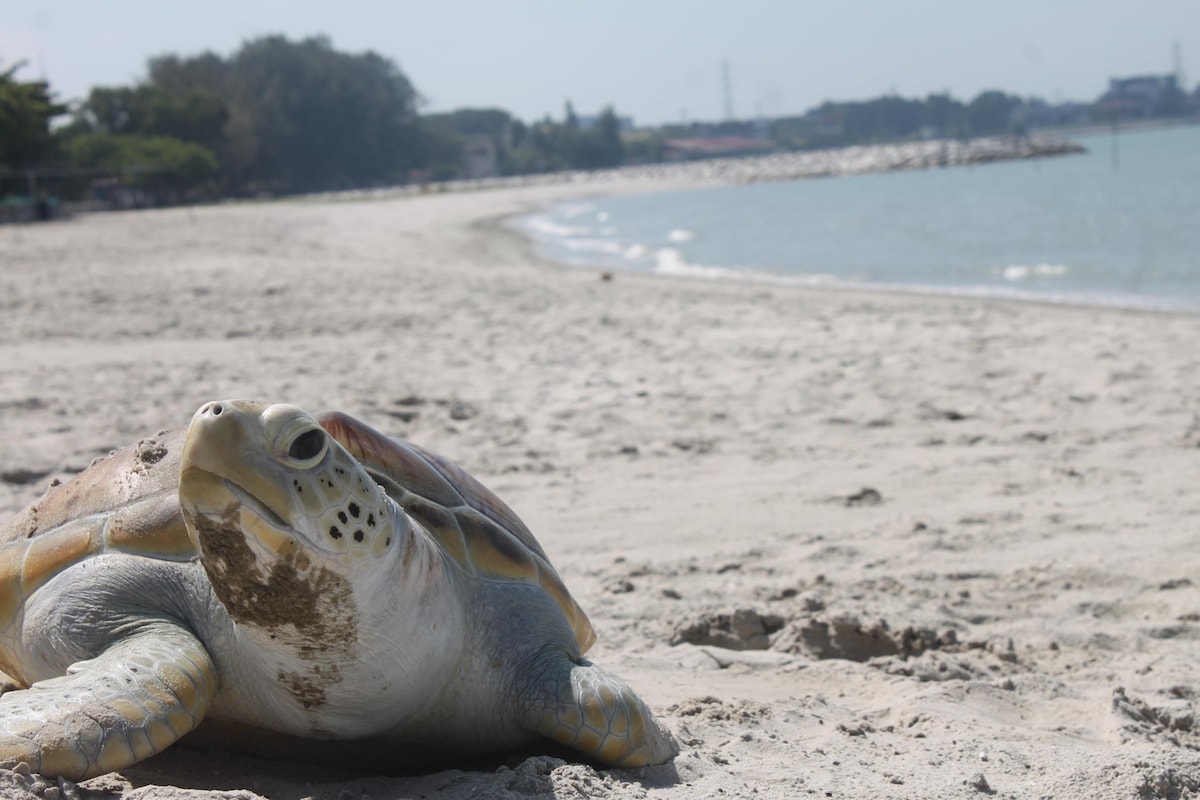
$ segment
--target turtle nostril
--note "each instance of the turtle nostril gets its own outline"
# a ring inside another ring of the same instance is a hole
[[[217,402],[209,403],[208,413],[212,416],[220,416],[223,412],[223,407],[221,403]]]

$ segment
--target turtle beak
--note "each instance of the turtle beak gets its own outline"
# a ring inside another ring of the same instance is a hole
[[[247,495],[267,512],[264,516],[281,522],[291,501],[280,480],[274,478],[279,466],[271,458],[270,433],[264,419],[271,404],[241,401],[214,401],[201,406],[194,415],[188,430],[180,464],[181,500],[196,512],[209,515],[221,515],[236,503],[245,501],[237,495]]]
[[[278,409],[292,419],[303,413],[292,407],[241,401],[215,401],[203,405],[194,415],[188,430],[180,462],[179,500],[189,531],[196,545],[203,551],[200,530],[216,527],[240,530],[277,555],[283,556],[297,548],[287,514],[292,505],[278,463],[272,459],[272,438],[277,432],[272,422],[281,415],[269,413]]]

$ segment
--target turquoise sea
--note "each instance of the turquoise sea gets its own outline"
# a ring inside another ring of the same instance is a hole
[[[1073,303],[1200,311],[1200,126],[1076,136],[1089,149],[1086,155],[929,170],[850,176],[608,198],[566,204],[518,220],[516,226],[535,238],[543,255],[567,264],[725,279],[894,288],[923,291],[1012,296]]]

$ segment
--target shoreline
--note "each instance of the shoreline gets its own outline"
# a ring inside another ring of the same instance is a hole
[[[1118,271],[1105,279],[1112,285],[1086,288],[1088,267],[1071,266],[1069,277],[1047,281],[1054,289],[1029,276],[1042,265],[1013,268],[984,270],[967,270],[958,280],[974,280],[974,285],[948,285],[955,270],[942,268],[948,283],[939,283],[937,278],[926,283],[892,283],[840,278],[833,275],[792,274],[745,267],[720,266],[739,262],[730,258],[728,238],[716,237],[723,249],[718,257],[690,250],[688,245],[667,244],[666,227],[689,227],[687,215],[655,216],[661,231],[603,229],[608,223],[591,223],[587,212],[557,213],[554,208],[575,205],[580,201],[627,192],[590,192],[581,187],[579,194],[554,204],[511,216],[507,224],[535,242],[538,254],[574,269],[583,268],[624,274],[639,273],[676,277],[690,276],[719,281],[853,291],[880,291],[968,297],[990,297],[1055,306],[1075,306],[1137,310],[1158,313],[1194,315],[1200,313],[1200,299],[1177,296],[1170,283],[1153,283],[1170,279],[1170,271],[1151,279],[1148,287],[1129,289]],[[711,209],[721,198],[691,200],[686,194],[705,189],[731,187],[747,182],[732,178],[708,184],[665,183],[650,187],[628,183],[629,194],[683,192],[679,199],[665,198],[662,202],[687,208]],[[631,209],[645,211],[645,204],[602,205],[599,210],[627,216]],[[1034,261],[1004,261],[1003,249],[992,247],[990,263],[1034,264]],[[848,157],[836,175],[855,175]],[[1070,258],[1061,254],[1050,257],[1052,264],[1074,263],[1053,258]],[[845,151],[828,151],[834,160],[845,157]],[[690,231],[672,231],[671,235],[690,236]],[[752,194],[736,195],[751,204]],[[1068,267],[1051,267],[1067,276]],[[1024,271],[1010,279],[1009,269]],[[1092,253],[1093,261],[1108,254]],[[828,258],[837,259],[835,254],[823,253]],[[880,275],[890,271],[880,267]],[[784,254],[782,263],[790,263]]]
[[[1200,785],[1200,697],[1192,646],[1200,633],[1200,555],[1195,544],[1200,317],[957,297],[618,275],[611,281],[546,260],[504,218],[581,193],[575,185],[347,202],[306,201],[100,215],[43,227],[0,230],[0,290],[7,302],[0,331],[0,508],[6,517],[96,456],[186,421],[203,401],[228,397],[267,398],[315,410],[335,407],[456,461],[491,488],[527,522],[601,637],[590,657],[629,681],[682,743],[671,767],[614,771],[537,754],[510,762],[399,778],[174,748],[142,765],[83,785],[110,798],[173,800],[298,797],[571,798],[682,800],[700,795],[782,800],[805,796],[951,799],[991,791],[1003,796],[1178,797]],[[33,800],[47,788],[0,769],[5,796]]]
[[[1166,129],[1192,127],[1200,127],[1200,116],[1191,118],[1152,120],[1128,120],[1119,124],[1117,128],[1117,133],[1134,133]],[[1114,127],[1110,124],[1085,125],[1039,128],[1038,133],[1052,136],[1069,138],[1081,136],[1098,136],[1112,133]]]
[[[561,261],[541,252],[539,237],[518,225],[521,220],[545,211],[545,207],[532,207],[485,222],[499,234],[514,236],[528,243],[528,256],[555,269],[621,276],[643,276],[658,280],[680,280],[704,283],[783,288],[819,292],[843,292],[852,294],[909,295],[920,297],[972,300],[983,302],[1017,303],[1050,308],[1074,308],[1157,315],[1193,317],[1200,316],[1200,303],[1193,307],[1157,305],[1149,301],[1138,303],[1114,298],[1108,302],[1068,295],[1041,294],[1017,289],[989,288],[976,289],[920,285],[893,284],[798,278],[762,272],[737,270],[729,268],[702,268],[719,274],[666,273],[655,270],[626,269],[616,266]],[[602,194],[586,193],[556,201],[555,205],[599,197],[620,196],[625,192],[606,193]],[[693,187],[685,187],[682,191],[690,191]],[[679,191],[674,188],[663,191]]]

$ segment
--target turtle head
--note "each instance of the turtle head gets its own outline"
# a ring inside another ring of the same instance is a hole
[[[179,496],[188,530],[214,583],[230,584],[232,571],[244,582],[252,572],[264,580],[280,568],[304,576],[316,571],[349,577],[350,572],[367,569],[398,547],[399,540],[408,533],[407,517],[373,480],[364,468],[307,413],[292,405],[217,400],[203,405],[192,418],[181,458]]]

